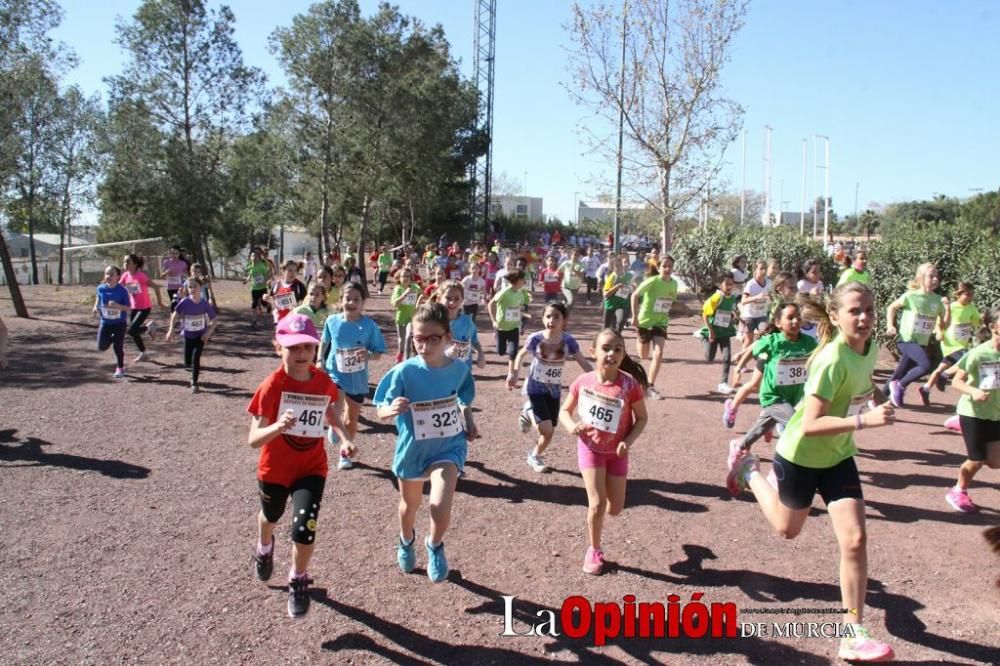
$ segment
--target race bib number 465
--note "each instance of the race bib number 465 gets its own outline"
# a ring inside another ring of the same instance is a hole
[[[600,431],[613,434],[617,432],[625,403],[622,399],[610,397],[584,386],[579,393],[578,415],[585,424],[591,426]]]
[[[316,438],[324,436],[324,427],[323,418],[330,400],[329,395],[317,395],[287,392],[282,392],[278,414],[283,414],[288,410],[292,410],[295,414],[295,423],[286,433],[292,437]]]
[[[449,438],[459,434],[463,431],[461,413],[456,398],[452,397],[436,400],[411,403],[410,408],[412,414],[414,429],[414,436],[417,441],[421,441],[434,438]]]

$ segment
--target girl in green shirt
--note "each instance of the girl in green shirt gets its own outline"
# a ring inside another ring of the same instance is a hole
[[[607,275],[602,289],[604,314],[604,327],[613,329],[620,335],[627,320],[630,306],[630,297],[633,286],[633,273],[624,270],[622,261],[618,256],[612,255],[608,262],[610,270]]]
[[[394,288],[390,298],[390,303],[395,311],[395,323],[398,347],[396,358],[397,364],[405,359],[411,356],[410,329],[409,325],[415,311],[417,302],[421,295],[421,289],[412,282],[413,274],[409,268],[402,268],[397,275],[397,284]]]
[[[970,282],[960,282],[953,296],[955,300],[950,305],[950,326],[937,334],[941,342],[942,361],[929,377],[924,385],[918,389],[925,402],[930,402],[930,388],[936,385],[939,390],[944,391],[946,387],[944,374],[947,369],[955,365],[975,343],[975,332],[981,325],[982,321],[980,312],[972,303],[974,288]]]
[[[853,431],[893,424],[893,407],[887,403],[864,413],[873,391],[871,377],[878,355],[878,345],[871,339],[876,321],[874,298],[868,286],[853,281],[834,290],[826,310],[807,300],[804,315],[817,323],[821,343],[810,358],[804,393],[777,446],[774,461],[774,481],[761,476],[756,455],[748,454],[737,460],[735,476],[738,489],[750,488],[771,526],[785,538],[795,538],[803,528],[817,490],[823,498],[840,548],[840,583],[842,607],[848,610],[843,619],[854,637],[841,638],[839,659],[863,661],[887,661],[895,656],[889,644],[873,639],[862,625],[868,574],[864,499],[854,457],[856,450],[852,437]]]

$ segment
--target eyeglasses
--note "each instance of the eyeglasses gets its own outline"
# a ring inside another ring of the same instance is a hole
[[[423,344],[428,343],[432,345],[438,344],[442,340],[444,336],[435,334],[435,335],[424,336],[422,335],[413,335],[412,338],[413,342],[417,344]]]

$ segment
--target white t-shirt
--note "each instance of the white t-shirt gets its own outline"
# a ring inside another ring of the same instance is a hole
[[[599,277],[597,273],[601,265],[604,265],[600,257],[596,255],[592,255],[582,260],[585,264],[585,276],[588,278],[594,278]]]
[[[817,289],[821,292],[825,290],[824,284],[821,281],[817,282],[812,282],[806,279],[798,280],[797,287],[799,294],[813,294]]]
[[[757,302],[746,304],[741,304],[741,316],[744,320],[765,317],[767,316],[768,304],[767,299]],[[742,292],[745,297],[753,297],[763,294],[769,293],[772,287],[771,281],[765,277],[765,283],[762,285],[752,278],[746,282]]]

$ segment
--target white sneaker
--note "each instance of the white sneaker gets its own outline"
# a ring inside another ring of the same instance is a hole
[[[157,328],[157,325],[155,321],[151,321],[146,324],[147,331],[146,332],[151,342],[155,342],[155,332]]]
[[[544,473],[550,470],[543,457],[539,455],[536,455],[530,450],[527,456],[527,462],[536,473]]]
[[[137,363],[145,361],[149,358],[146,352],[142,352],[136,356],[133,363]]]
[[[717,392],[726,395],[731,395],[737,391],[726,382],[721,382],[717,387]]]
[[[651,386],[646,389],[646,397],[650,399],[657,400],[664,400],[664,396],[653,387]]]
[[[349,470],[353,468],[353,463],[351,459],[344,457],[339,457],[338,469],[343,470]]]
[[[124,368],[118,367],[115,371],[113,377],[116,379],[122,379],[126,377],[126,373]]]

